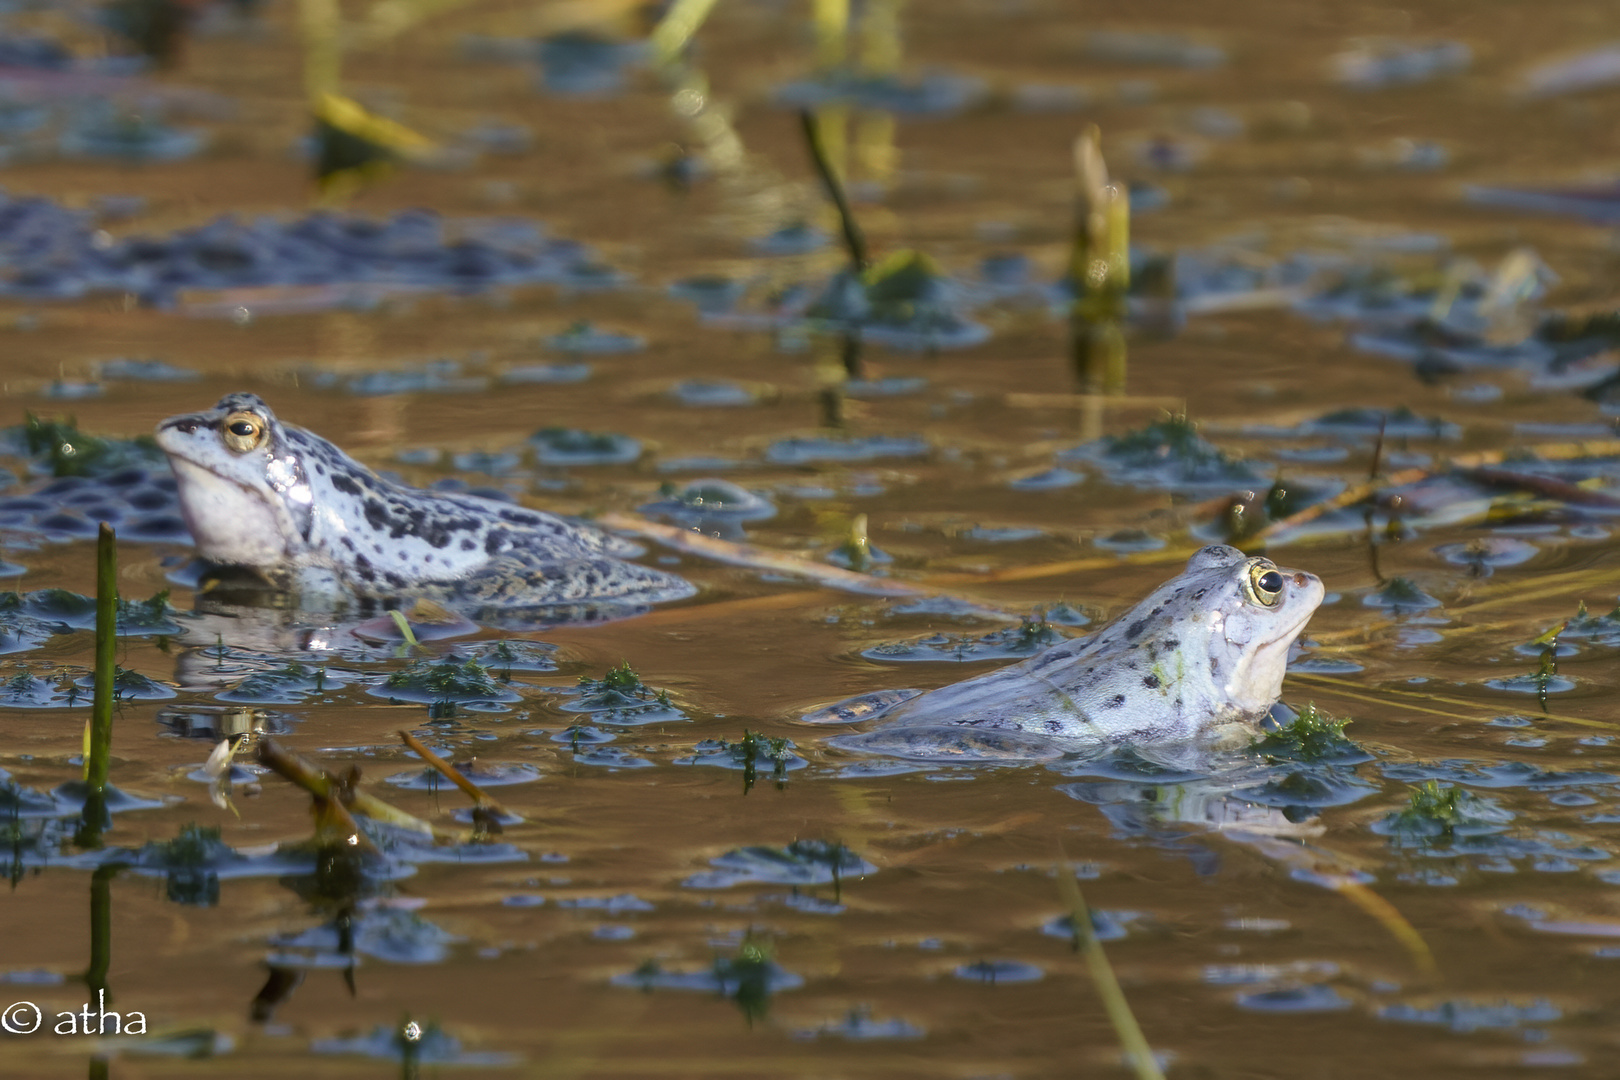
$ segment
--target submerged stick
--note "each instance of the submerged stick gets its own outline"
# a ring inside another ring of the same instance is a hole
[[[870,575],[814,562],[788,552],[718,539],[692,530],[649,521],[629,514],[607,512],[594,519],[598,525],[610,529],[631,532],[679,550],[719,562],[805,577],[819,584],[847,591],[871,595],[894,597],[908,596],[925,597],[951,595],[998,616],[1006,615],[993,606],[975,598],[948,593],[938,588]]]
[[[801,110],[800,119],[814,167],[839,215],[842,233],[855,274],[859,274],[869,266],[869,260],[865,240],[854,217],[842,185],[831,165],[821,135],[819,120],[811,110]]]
[[[1485,482],[1507,482],[1507,474],[1493,473],[1493,467],[1525,454],[1537,459],[1549,461],[1620,455],[1620,440],[1596,440],[1557,444],[1508,451],[1486,451],[1437,460],[1433,467],[1408,469],[1377,480],[1351,486],[1332,498],[1313,505],[1269,525],[1256,534],[1255,540],[1267,540],[1287,529],[1311,522],[1328,513],[1357,503],[1376,494],[1381,490],[1412,484],[1449,471],[1459,472]],[[1588,502],[1598,493],[1586,493]]]
[[[1288,678],[1327,687],[1345,697],[1379,703],[1388,703],[1389,698],[1394,697],[1454,706],[1474,711],[1466,715],[1414,704],[1402,704],[1406,708],[1462,720],[1478,719],[1478,712],[1499,713],[1505,706],[1429,693],[1384,687],[1369,688],[1334,676],[1303,672],[1290,672]],[[1540,719],[1608,730],[1620,730],[1620,724],[1547,712],[1543,712]]]
[[[1164,1080],[1163,1074],[1118,982],[1092,926],[1090,912],[1077,885],[1073,870],[1060,844],[1057,877],[1059,891],[1070,908],[1074,929],[1075,948],[1083,954],[1089,972],[1128,1061],[1139,1080]]]

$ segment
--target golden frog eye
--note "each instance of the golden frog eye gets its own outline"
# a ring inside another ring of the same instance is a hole
[[[220,428],[223,441],[230,450],[237,453],[246,453],[261,445],[264,440],[266,432],[266,422],[254,413],[242,411],[229,414]]]
[[[1254,600],[1264,606],[1275,606],[1280,599],[1284,586],[1284,576],[1273,566],[1268,563],[1258,561],[1250,564],[1248,580],[1248,591]]]

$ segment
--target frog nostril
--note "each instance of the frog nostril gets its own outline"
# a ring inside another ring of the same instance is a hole
[[[1307,582],[1307,575],[1302,572],[1297,572],[1292,576],[1293,584],[1297,587],[1304,587]]]

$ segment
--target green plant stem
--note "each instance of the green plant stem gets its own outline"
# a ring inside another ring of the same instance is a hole
[[[82,826],[76,839],[83,847],[98,847],[105,811],[109,772],[116,670],[117,575],[116,536],[111,526],[102,522],[98,537],[94,685],[84,770],[86,800],[82,815]]]
[[[842,185],[831,166],[822,141],[819,121],[811,110],[801,110],[800,117],[812,161],[821,180],[837,210],[843,235],[855,273],[859,274],[867,268],[869,261],[864,238],[855,220]]]
[[[1106,1012],[1130,1064],[1139,1080],[1164,1080],[1163,1074],[1120,986],[1093,928],[1090,914],[1067,858],[1060,854],[1057,870],[1058,889],[1070,908],[1074,927],[1075,948],[1082,953],[1092,980],[1104,1004]]]

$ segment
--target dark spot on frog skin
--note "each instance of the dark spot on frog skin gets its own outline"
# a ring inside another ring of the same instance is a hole
[[[1208,592],[1208,588],[1201,588],[1191,593],[1191,600],[1196,601],[1201,600]]]
[[[1160,644],[1163,649],[1172,653],[1180,647],[1181,643],[1178,638],[1172,636],[1163,640]]]
[[[1149,620],[1146,617],[1131,624],[1127,629],[1125,635],[1126,639],[1129,640],[1139,637],[1146,628]]]
[[[364,516],[368,524],[374,529],[381,531],[391,523],[386,511],[381,502],[375,498],[367,498],[363,505]]]
[[[1143,685],[1150,689],[1157,689],[1162,685],[1157,675],[1150,673],[1143,677]]]
[[[505,529],[492,529],[486,538],[484,548],[486,554],[493,557],[510,547],[509,534]]]
[[[1123,706],[1125,702],[1125,696],[1122,694],[1115,694],[1103,702],[1103,707],[1111,709],[1119,708]]]
[[[469,538],[462,538],[460,545],[461,550],[466,551],[471,551],[475,549],[476,545],[473,539]]]
[[[355,570],[358,577],[367,582],[372,582],[376,581],[376,575],[369,560],[364,555],[357,555],[355,559]]]
[[[342,493],[353,496],[358,496],[362,494],[362,490],[352,477],[342,473],[334,473],[331,480],[333,488]],[[322,472],[321,467],[317,465],[317,470]],[[372,500],[367,500],[369,505]]]
[[[498,516],[503,520],[515,524],[533,526],[541,523],[541,519],[535,514],[521,510],[502,510]]]

